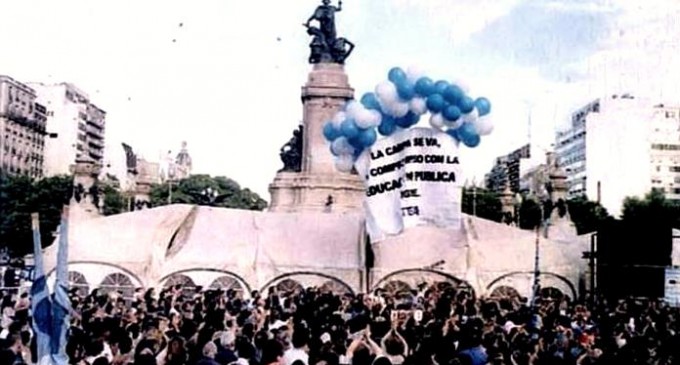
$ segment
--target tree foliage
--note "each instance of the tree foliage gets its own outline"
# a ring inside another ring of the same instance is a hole
[[[666,199],[662,191],[654,189],[642,199],[635,197],[628,197],[624,199],[622,215],[621,220],[632,225],[646,226],[650,224],[671,226],[675,228],[680,228],[680,205],[676,202]]]
[[[177,182],[160,184],[156,184],[152,186],[151,195],[151,202],[152,206],[160,206],[168,204],[168,198],[171,194],[171,199],[173,204],[190,204],[229,208],[252,210],[264,210],[267,206],[267,202],[258,195],[246,188],[242,188],[238,183],[233,180],[223,176],[213,177],[206,175],[192,175]],[[212,195],[208,192],[214,192]]]
[[[472,188],[463,188],[462,203],[462,211],[467,214],[471,215],[475,215],[482,218],[492,220],[500,223],[502,220],[501,204],[499,195],[492,191],[482,188]]]
[[[22,256],[32,251],[31,213],[37,212],[40,216],[40,223],[42,243],[43,247],[50,245],[54,239],[54,234],[60,222],[63,206],[68,203],[72,189],[72,179],[68,176],[60,176],[50,177],[35,181],[23,176],[12,176],[0,175],[0,247],[8,249],[10,254],[15,257]]]
[[[591,201],[584,197],[577,197],[568,201],[568,209],[570,217],[576,228],[578,235],[594,232],[598,230],[601,224],[609,220],[613,219],[604,207],[597,202]]]
[[[117,214],[124,212],[126,207],[124,197],[116,187],[110,184],[104,184],[100,186],[101,192],[103,195],[103,200],[102,215],[107,216]]]
[[[518,217],[519,221],[519,227],[522,229],[534,229],[540,226],[542,219],[542,212],[540,203],[534,199],[528,198],[522,199],[519,209]]]

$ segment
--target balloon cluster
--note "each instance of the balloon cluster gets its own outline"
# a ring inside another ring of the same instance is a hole
[[[472,99],[461,85],[443,80],[436,81],[424,75],[414,68],[405,71],[397,66],[389,71],[387,80],[377,85],[374,92],[365,93],[358,102],[354,100],[350,101],[324,125],[323,132],[326,139],[331,142],[330,147],[331,152],[336,158],[336,168],[341,171],[350,172],[355,160],[365,150],[375,143],[379,134],[388,136],[399,130],[409,128],[417,124],[423,114],[430,113],[430,123],[432,127],[448,134],[468,147],[473,148],[479,145],[481,136],[491,134],[494,125],[486,116],[491,112],[491,105],[489,100],[483,97]]]

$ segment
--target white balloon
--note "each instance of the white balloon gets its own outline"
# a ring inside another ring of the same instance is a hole
[[[426,99],[421,97],[415,97],[409,102],[410,110],[414,113],[418,115],[422,115],[426,113],[427,111]]]
[[[346,137],[342,136],[331,142],[331,150],[338,155],[352,155],[354,152],[354,148],[349,142]]]
[[[396,118],[399,118],[404,116],[408,113],[410,109],[409,107],[409,103],[396,101],[387,106],[389,107],[390,115]]]
[[[415,85],[416,81],[425,75],[423,71],[418,67],[418,66],[412,65],[407,68],[406,72],[408,81],[411,85]]]
[[[445,120],[440,112],[436,114],[432,114],[431,118],[430,119],[430,123],[432,127],[439,130],[443,130],[443,128],[445,125]]]
[[[480,118],[478,112],[475,107],[470,113],[462,115],[461,119],[465,122],[473,123]]]
[[[476,131],[478,135],[483,136],[491,134],[494,128],[494,125],[491,119],[482,117],[477,120],[473,123],[473,126]]]
[[[369,127],[371,123],[372,115],[366,110],[359,110],[354,118],[354,119],[358,127],[364,129]]]
[[[337,129],[339,129],[343,121],[344,122],[345,121],[347,117],[345,112],[341,111],[339,111],[339,112],[335,114],[331,122],[332,122],[332,125]]]
[[[379,112],[375,110],[367,110],[367,111],[371,116],[371,120],[370,118],[371,123],[371,127],[378,127],[382,121],[382,114]]]
[[[354,164],[353,157],[351,154],[345,154],[336,157],[335,162],[336,169],[342,172],[349,173],[351,172]]]
[[[387,80],[380,83],[376,86],[375,93],[378,100],[382,105],[387,104],[392,101],[398,100],[398,95],[396,87],[393,83]]]
[[[444,120],[444,125],[450,129],[457,129],[463,125],[464,121],[464,120],[462,117],[455,121],[449,121],[445,119]]]
[[[354,100],[352,100],[347,104],[346,109],[346,113],[348,118],[356,120],[360,118],[360,115],[364,108],[362,104]]]
[[[364,109],[357,114],[356,119],[356,123],[359,128],[365,129],[369,128],[376,127],[380,124],[381,120],[381,115],[376,111]],[[376,116],[377,113],[377,118]]]

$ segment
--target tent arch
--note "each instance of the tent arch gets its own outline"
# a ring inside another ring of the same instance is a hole
[[[326,279],[338,284],[346,289],[349,294],[354,294],[355,292],[350,285],[341,279],[334,276],[318,272],[306,271],[296,271],[277,276],[267,282],[262,286],[260,291],[263,292],[270,287],[275,285],[279,282],[285,279],[290,279],[296,276],[314,276],[320,278]]]
[[[130,270],[122,266],[113,263],[101,261],[83,260],[74,260],[68,262],[68,265],[77,265],[81,264],[88,265],[99,265],[115,269],[115,270],[123,273],[131,278],[133,283],[136,283],[140,287],[144,289],[146,288],[144,281],[142,281],[140,277]],[[56,272],[56,267],[46,273],[46,276],[51,276]]]
[[[392,272],[384,276],[372,286],[371,291],[373,291],[393,281],[403,282],[412,287],[415,286],[406,279],[409,276],[416,276],[418,275],[442,278],[451,283],[455,285],[455,287],[469,290],[473,297],[476,295],[475,290],[468,282],[449,273],[433,269],[415,268],[411,268],[409,269],[403,269]]]
[[[555,273],[543,271],[539,273],[539,278],[548,278],[556,280],[560,284],[564,285],[564,288],[568,289],[571,294],[571,298],[578,298],[576,288],[570,280],[563,276]],[[510,278],[514,276],[521,276],[534,275],[534,271],[517,271],[504,274],[491,281],[486,288],[487,292],[491,291],[498,283],[505,279]],[[547,287],[551,287],[555,285],[545,285]]]
[[[252,293],[252,288],[245,279],[241,276],[235,273],[230,271],[217,269],[207,268],[189,268],[176,271],[168,274],[162,277],[159,281],[163,283],[171,277],[179,275],[182,275],[190,277],[188,274],[192,272],[208,272],[221,274],[235,279],[248,294]]]

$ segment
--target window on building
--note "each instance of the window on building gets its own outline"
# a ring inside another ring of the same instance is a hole
[[[669,169],[670,172],[680,172],[680,166],[670,166]]]

